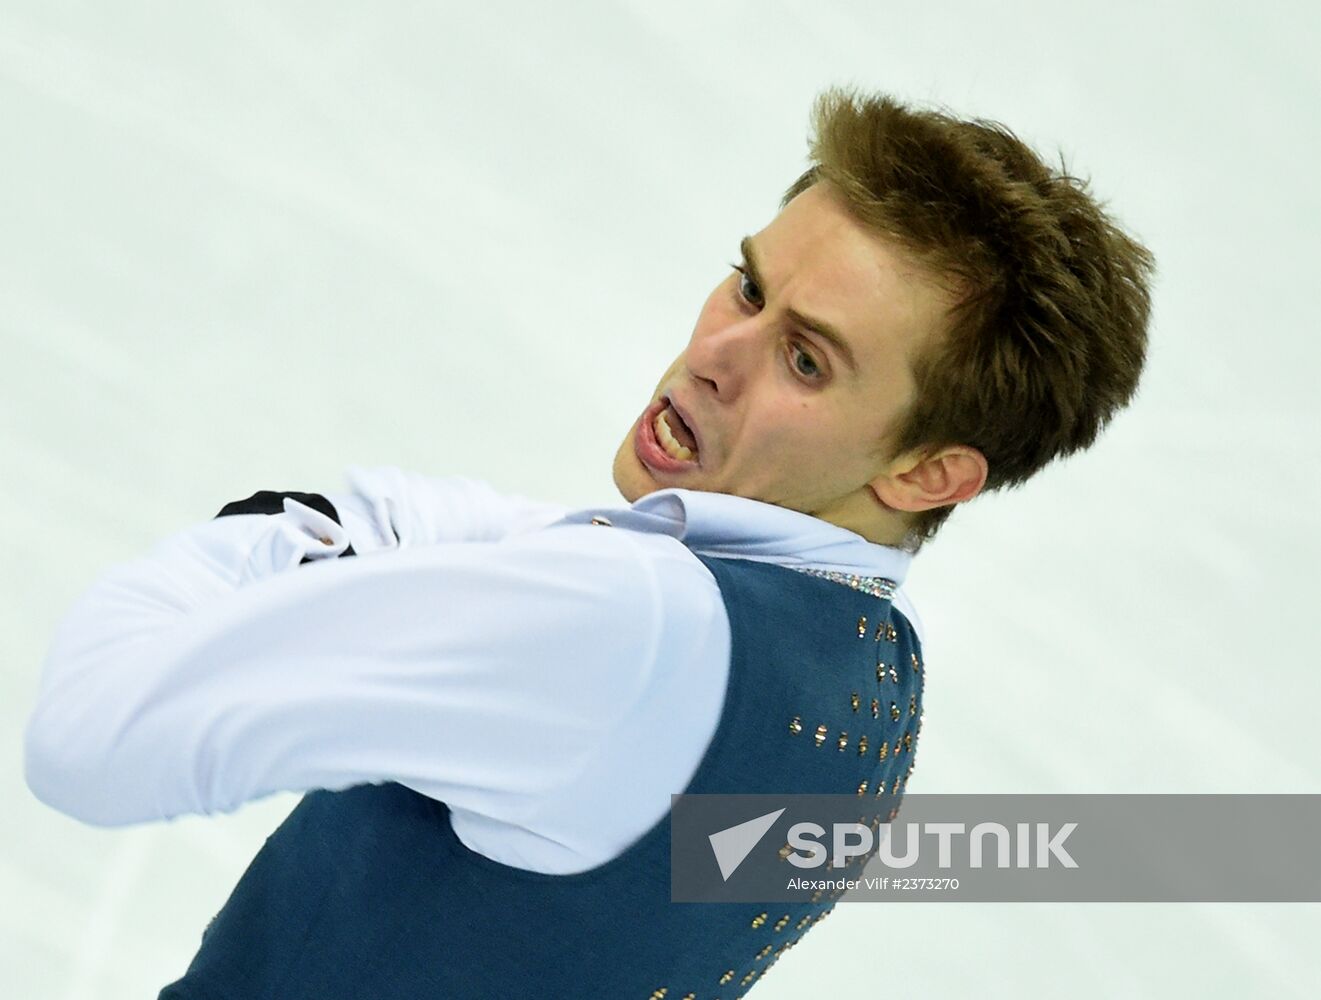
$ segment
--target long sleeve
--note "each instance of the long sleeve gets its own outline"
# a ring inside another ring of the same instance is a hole
[[[357,553],[383,548],[407,548],[444,542],[467,541],[496,541],[545,527],[561,519],[570,509],[564,506],[497,491],[483,480],[458,475],[432,476],[393,466],[348,466],[345,472],[348,490],[325,494],[341,519]]]
[[[25,778],[38,799],[87,823],[114,826],[195,813],[227,812],[267,794],[393,780],[486,817],[511,821],[575,776],[644,692],[654,670],[663,614],[656,575],[644,551],[627,533],[574,524],[508,537],[494,544],[440,543],[336,561],[346,541],[329,519],[287,500],[284,514],[231,516],[176,532],[138,559],[113,566],[95,580],[59,622],[44,665],[39,697],[25,732]]]

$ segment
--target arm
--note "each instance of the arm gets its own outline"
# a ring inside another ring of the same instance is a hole
[[[349,489],[324,495],[315,493],[260,491],[245,499],[226,504],[216,516],[281,513],[283,498],[295,498],[302,506],[326,516],[324,536],[339,548],[334,554],[350,556],[363,552],[463,541],[496,541],[548,526],[570,512],[570,507],[499,492],[482,480],[454,475],[436,477],[389,466],[349,466],[344,474]],[[310,561],[328,554],[315,550],[303,561]]]
[[[510,819],[578,774],[611,726],[636,702],[648,684],[659,637],[658,591],[652,567],[626,533],[577,524],[507,539],[497,545],[439,544],[380,557],[321,561],[291,572],[314,542],[290,498],[282,515],[226,517],[170,536],[141,558],[113,567],[96,580],[58,624],[44,667],[39,697],[25,732],[25,776],[38,799],[87,823],[114,826],[195,813],[227,812],[270,793],[395,780],[441,800],[499,819]],[[233,545],[234,522],[245,522],[254,562],[275,572],[249,578],[208,549]]]
[[[359,553],[382,548],[405,548],[457,541],[497,541],[548,526],[569,513],[570,507],[499,492],[481,480],[456,475],[430,476],[392,466],[348,466],[345,475],[349,490],[327,495]]]
[[[205,546],[213,563],[240,567],[234,580],[244,584],[290,567],[322,559],[461,541],[494,541],[523,534],[560,521],[570,508],[517,495],[499,493],[483,481],[459,476],[433,477],[390,466],[369,467],[351,466],[345,472],[350,491],[330,494],[263,490],[223,506],[215,519],[244,517],[229,528],[195,528],[207,534]],[[289,523],[263,546],[253,546],[254,533],[264,534],[252,520],[252,515],[284,514]],[[290,564],[292,548],[299,548],[302,557]]]

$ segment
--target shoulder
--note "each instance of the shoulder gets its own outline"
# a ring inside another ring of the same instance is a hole
[[[571,582],[606,605],[642,598],[661,612],[710,611],[713,604],[721,604],[720,590],[710,570],[687,546],[672,536],[595,524],[557,524],[527,534],[504,539],[494,547],[504,552],[513,564],[528,567],[541,566],[556,579]]]
[[[669,535],[595,524],[558,524],[521,536],[507,539],[499,543],[522,569],[545,573],[547,582],[555,581],[580,614],[634,636],[641,627],[649,631],[651,648],[657,655],[676,654],[687,638],[689,646],[702,640],[726,618],[721,590],[710,570],[684,543]]]

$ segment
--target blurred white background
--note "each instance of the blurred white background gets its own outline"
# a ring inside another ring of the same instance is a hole
[[[110,831],[84,826],[37,803],[22,782],[21,735],[54,621],[101,569],[259,489],[338,491],[346,464],[383,464],[484,478],[500,489],[577,506],[619,502],[609,474],[613,455],[747,233],[762,228],[805,161],[810,101],[829,83],[847,83],[1002,121],[1051,157],[1059,152],[1159,258],[1151,362],[1137,400],[1093,449],[1012,492],[961,509],[914,563],[909,589],[928,629],[926,715],[913,792],[1321,792],[1311,621],[1321,549],[1315,296],[1319,221],[1318,8],[1300,3],[890,3],[871,0],[425,4],[4,2],[0,9],[0,404],[3,459],[3,828],[0,832],[0,991],[10,998],[141,1000],[182,973],[208,920],[297,796],[281,794],[229,814]],[[1321,914],[1311,905],[859,905],[845,906],[756,989],[758,1000],[894,991],[921,998],[1313,997]],[[551,450],[538,430],[544,417],[561,443]]]

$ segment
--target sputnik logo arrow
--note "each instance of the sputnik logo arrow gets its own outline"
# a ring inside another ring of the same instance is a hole
[[[782,808],[709,835],[709,839],[724,881],[729,878],[785,810]]]

